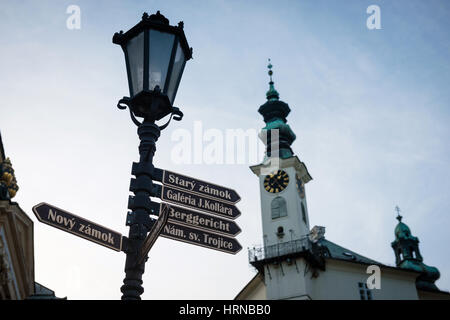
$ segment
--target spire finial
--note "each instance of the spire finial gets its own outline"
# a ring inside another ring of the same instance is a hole
[[[269,87],[269,91],[266,94],[267,100],[272,101],[278,101],[279,99],[279,95],[277,91],[276,91],[274,87],[274,83],[272,79],[273,72],[272,69],[271,59],[269,57],[268,61],[269,63],[267,67],[269,68],[268,74],[270,77]]]
[[[402,216],[400,214],[400,207],[399,209],[398,204],[395,208],[396,212],[397,210],[397,216],[396,218],[400,223],[402,219]]]
[[[274,82],[272,80],[273,71],[271,70],[273,66],[272,67],[271,60],[269,57],[268,62],[269,62],[268,66],[267,66],[269,70],[268,73],[270,77],[270,82]]]

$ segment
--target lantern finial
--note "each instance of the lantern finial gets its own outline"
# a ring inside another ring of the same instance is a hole
[[[143,20],[147,20],[156,23],[160,23],[165,25],[169,25],[169,21],[165,16],[161,14],[159,10],[156,13],[149,16],[147,15],[149,14],[145,13],[144,14],[142,18]]]

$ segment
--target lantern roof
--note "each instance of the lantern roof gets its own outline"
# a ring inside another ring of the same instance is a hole
[[[177,26],[171,26],[168,19],[157,10],[156,14],[149,15],[145,11],[143,15],[141,21],[125,33],[121,30],[115,33],[113,37],[113,43],[123,46],[131,39],[143,31],[147,29],[152,29],[177,35],[179,38],[180,44],[183,49],[186,60],[192,59],[192,49],[189,45],[186,38],[184,31],[184,24],[181,20]]]

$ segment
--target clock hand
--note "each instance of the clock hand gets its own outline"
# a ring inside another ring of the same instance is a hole
[[[277,180],[275,181],[280,188],[281,189],[283,189],[283,185],[282,187],[278,180]]]

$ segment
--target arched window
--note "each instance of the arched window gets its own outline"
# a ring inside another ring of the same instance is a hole
[[[307,223],[306,212],[303,202],[301,202],[301,208],[302,214],[302,218],[305,224]]]
[[[401,250],[399,248],[398,253],[398,255],[401,262],[403,259],[403,255]]]
[[[272,219],[275,219],[281,217],[287,216],[287,208],[285,199],[279,196],[275,198],[274,198],[271,203],[271,213]]]

